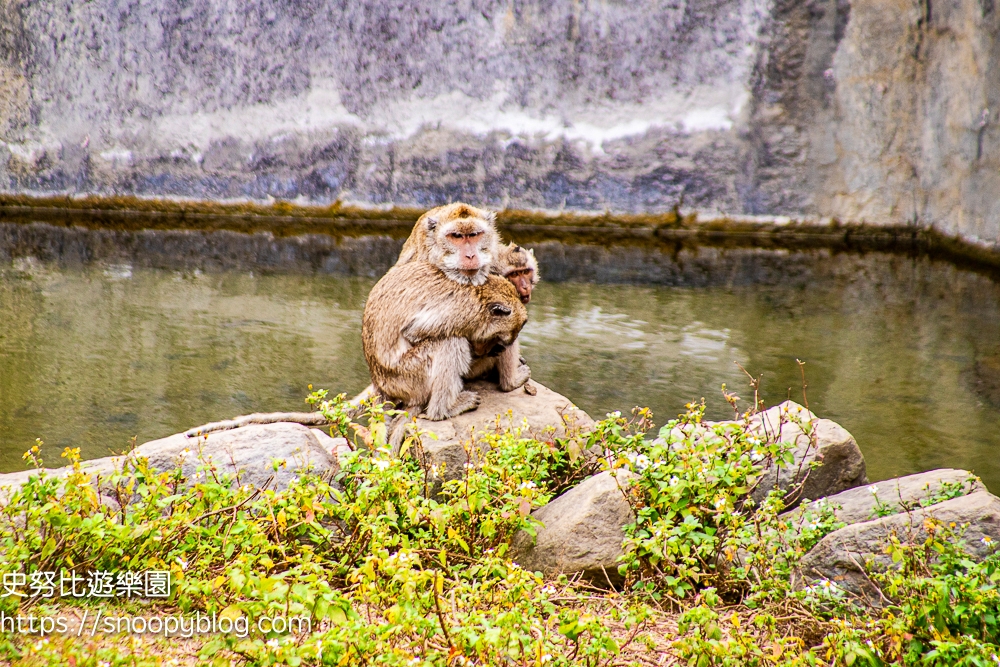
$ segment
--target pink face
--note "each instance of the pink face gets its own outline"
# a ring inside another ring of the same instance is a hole
[[[534,272],[530,267],[509,272],[504,277],[514,285],[521,301],[524,304],[528,304],[530,301],[534,280]]]
[[[464,274],[471,277],[476,275],[481,269],[483,262],[480,252],[479,244],[484,233],[480,230],[460,230],[456,229],[447,234],[447,242],[452,247],[457,260],[456,268]]]

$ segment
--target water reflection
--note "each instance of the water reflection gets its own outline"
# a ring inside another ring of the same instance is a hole
[[[873,480],[941,466],[972,468],[994,489],[1000,489],[1000,345],[1000,288],[989,279],[929,260],[872,254],[824,256],[795,262],[812,267],[787,279],[696,287],[542,282],[536,291],[521,342],[536,379],[569,396],[594,416],[640,404],[651,407],[660,422],[676,414],[689,401],[705,398],[714,419],[730,415],[719,391],[722,383],[749,399],[746,378],[734,361],[762,377],[767,402],[803,398],[796,358],[807,361],[808,399],[814,410],[841,423],[859,439]],[[358,391],[369,381],[360,349],[360,314],[373,278],[307,274],[264,275],[248,271],[213,273],[156,269],[120,262],[71,268],[19,257],[0,269],[0,468],[20,469],[20,455],[38,436],[46,440],[51,463],[64,445],[80,446],[88,458],[124,447],[132,435],[142,442],[204,422],[251,411],[300,409],[308,384],[348,392]]]

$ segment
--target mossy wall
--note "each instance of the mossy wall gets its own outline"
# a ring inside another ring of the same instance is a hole
[[[269,201],[270,197],[324,206],[339,201],[370,206],[425,207],[460,198],[500,208],[666,213],[676,208],[720,211],[725,214],[814,215],[879,225],[929,227],[990,248],[1000,241],[1000,78],[1000,18],[992,0],[856,0],[725,0],[713,3],[482,0],[442,3],[364,1],[355,3],[197,0],[179,3],[0,0],[0,190],[10,193],[61,193]]]

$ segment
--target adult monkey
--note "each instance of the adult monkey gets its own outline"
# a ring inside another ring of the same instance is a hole
[[[362,341],[373,384],[350,403],[356,408],[373,394],[398,404],[414,417],[424,412],[429,419],[442,420],[478,407],[481,398],[474,392],[464,391],[463,376],[467,374],[474,357],[484,357],[494,350],[503,350],[512,345],[527,319],[527,312],[514,286],[502,277],[486,273],[480,285],[464,284],[454,280],[428,262],[418,261],[394,267],[378,282],[369,294],[362,320]],[[191,429],[184,434],[193,437],[252,424],[264,424],[284,421],[313,425],[327,423],[319,413],[258,413]],[[403,420],[397,420],[390,433],[390,440],[395,447],[401,442]]]
[[[464,284],[481,284],[487,275],[493,274],[505,277],[514,285],[523,304],[530,302],[531,291],[538,280],[537,264],[532,253],[514,244],[500,246],[493,212],[458,202],[429,210],[419,217],[405,243],[395,266],[401,266],[414,261],[426,261],[440,269],[451,279]],[[498,372],[499,388],[506,393],[526,385],[530,377],[530,369],[521,358],[518,345],[515,341],[504,348],[476,355],[465,377],[470,380],[482,376],[495,368]]]
[[[530,301],[531,291],[538,280],[538,268],[533,253],[513,243],[501,247],[495,227],[495,213],[463,203],[455,203],[429,210],[420,216],[403,247],[396,266],[419,260],[426,260],[437,266],[447,277],[459,284],[483,285],[490,273],[503,276],[515,286],[520,301],[525,305]],[[520,357],[519,348],[516,339],[508,345],[476,350],[464,378],[473,380],[497,368],[500,388],[504,391],[511,391],[522,385],[531,396],[537,392],[529,383],[530,369]],[[318,425],[327,423],[319,413],[255,413],[190,429],[184,434],[193,437],[254,424],[285,422]],[[350,402],[356,407],[373,394],[373,387],[369,386]]]
[[[383,398],[396,403],[415,417],[422,410],[430,420],[446,419],[479,406],[480,397],[474,392],[464,391],[463,376],[467,374],[474,355],[481,356],[495,349],[505,349],[513,343],[527,319],[527,312],[512,284],[498,276],[485,274],[479,285],[459,283],[429,262],[416,261],[394,267],[378,282],[369,295],[362,321],[362,341],[375,392]]]

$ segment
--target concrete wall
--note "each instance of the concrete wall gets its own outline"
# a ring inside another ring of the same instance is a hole
[[[250,0],[128,1],[0,0],[0,190],[227,198],[277,198],[427,206],[459,198],[499,207],[664,211],[676,205],[732,213],[819,215],[882,224],[930,225],[987,245],[1000,243],[1000,15],[992,0],[783,0],[575,0],[460,0],[432,3],[415,0]]]

